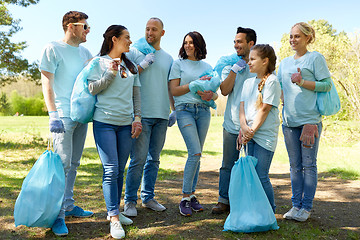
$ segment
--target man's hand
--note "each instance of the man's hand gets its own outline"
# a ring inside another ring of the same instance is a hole
[[[64,133],[65,131],[64,125],[62,121],[59,116],[57,111],[52,111],[50,112],[49,113],[49,126],[50,132],[57,133]]]
[[[176,112],[175,110],[171,112],[169,116],[168,128],[169,127],[171,127],[175,124],[176,120]]]
[[[245,69],[247,64],[246,63],[243,59],[240,59],[239,61],[232,66],[231,71],[233,71],[235,74],[240,73]]]
[[[142,69],[146,69],[148,67],[155,61],[155,57],[154,53],[150,53],[146,55],[144,59],[139,63],[141,64],[139,64]]]

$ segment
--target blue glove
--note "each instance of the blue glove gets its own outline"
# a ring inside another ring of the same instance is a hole
[[[50,118],[49,120],[49,124],[50,132],[57,133],[64,133],[65,131],[64,125],[62,121],[59,116],[57,111],[52,111],[50,112],[49,113]]]
[[[241,59],[233,65],[231,69],[235,74],[243,72],[246,67],[247,64],[246,63],[243,59]]]
[[[176,121],[176,112],[175,110],[171,112],[169,116],[168,128],[169,127],[170,127],[174,125]]]

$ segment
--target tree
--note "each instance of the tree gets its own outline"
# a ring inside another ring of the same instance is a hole
[[[310,44],[308,50],[311,51],[317,51],[324,55],[332,78],[341,97],[342,107],[341,113],[337,114],[336,117],[343,119],[360,118],[360,104],[359,97],[360,93],[359,80],[358,80],[360,73],[360,44],[358,40],[352,41],[344,31],[339,33],[325,20],[312,20],[308,22],[314,29],[316,40],[313,44]],[[285,58],[294,54],[290,47],[289,40],[289,34],[284,34],[281,40],[281,46],[278,55],[280,61]]]
[[[18,76],[22,75],[30,79],[30,80],[39,81],[40,77],[40,73],[38,69],[38,64],[34,63],[30,64],[27,60],[22,58],[20,54],[27,46],[25,41],[17,43],[11,42],[11,37],[17,32],[21,30],[21,27],[19,26],[20,20],[14,19],[8,10],[7,7],[8,4],[13,4],[21,6],[26,7],[31,4],[36,4],[40,0],[2,0],[0,3],[0,24],[1,28],[0,35],[0,85],[4,85],[10,82],[16,81]]]

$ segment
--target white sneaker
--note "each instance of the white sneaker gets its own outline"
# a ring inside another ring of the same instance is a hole
[[[121,224],[125,225],[129,225],[133,224],[133,221],[129,218],[128,218],[122,214],[120,212],[119,215],[119,219]],[[107,220],[110,221],[110,217],[111,216],[107,215]]]
[[[124,229],[123,229],[121,224],[120,221],[115,221],[117,222],[110,222],[110,232],[112,237],[116,239],[121,239],[125,237],[125,233]]]
[[[300,209],[296,207],[292,207],[288,212],[283,215],[284,220],[285,219],[290,219],[288,220],[294,219],[295,215],[298,214],[299,210]]]
[[[142,206],[153,210],[156,211],[165,211],[166,209],[162,204],[158,203],[155,199],[152,199],[150,200],[146,203],[142,203]]]
[[[301,208],[297,214],[293,217],[294,220],[302,222],[306,221],[310,216],[310,212],[306,210],[303,208]]]
[[[135,217],[137,216],[136,203],[134,202],[127,202],[129,203],[125,203],[124,210],[122,213],[123,214],[126,216],[131,217]]]

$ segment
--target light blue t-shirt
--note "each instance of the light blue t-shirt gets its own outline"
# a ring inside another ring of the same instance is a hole
[[[140,74],[141,90],[141,108],[142,118],[155,118],[168,119],[170,110],[170,106],[168,90],[168,78],[173,59],[169,54],[164,51],[165,50],[160,49],[154,53],[155,57],[155,61],[147,68]],[[127,53],[128,58],[134,62],[138,65],[145,57],[145,55],[135,48],[132,48],[129,53]]]
[[[194,61],[187,59],[178,59],[174,61],[174,62],[171,68],[169,79],[169,81],[180,78],[180,86],[185,85],[195,80],[199,79],[200,75],[201,75],[206,71],[212,70],[212,66],[202,60],[198,61]],[[198,104],[202,104],[202,100],[198,98],[190,92],[180,96],[174,96],[175,106],[186,103]]]
[[[54,74],[54,83],[53,88],[55,96],[55,104],[60,117],[70,117],[70,100],[73,87],[77,76],[86,65],[90,61],[92,57],[91,53],[84,46],[75,47],[67,44],[61,40],[49,43],[44,49],[40,61],[40,70],[49,72]]]
[[[283,125],[290,127],[297,127],[306,124],[315,124],[321,122],[321,117],[316,104],[317,95],[315,91],[308,90],[291,82],[291,75],[298,72],[297,68],[301,69],[302,79],[310,81],[318,81],[330,77],[330,73],[327,66],[325,58],[319,52],[313,51],[315,52],[308,52],[300,58],[296,59],[292,56],[288,57],[281,61],[278,72],[278,78],[282,88],[284,96],[283,119]]]
[[[278,106],[280,102],[281,88],[277,78],[273,73],[267,79],[264,86],[262,91],[263,103],[268,104],[273,106],[270,111],[267,117],[259,129],[254,134],[253,140],[262,147],[268,150],[273,152],[275,151],[278,137],[278,132],[280,123]],[[254,120],[258,112],[255,106],[259,93],[258,88],[258,84],[262,80],[256,77],[247,79],[244,83],[243,88],[241,95],[241,102],[244,102],[244,106],[245,116],[248,126],[252,126]]]
[[[133,86],[140,86],[140,83],[138,74],[132,74],[125,65],[124,61],[120,64],[126,68],[127,78],[121,78],[119,71],[115,78],[109,86],[104,90],[97,94],[97,101],[95,105],[95,110],[93,119],[97,121],[114,125],[122,126],[131,124],[133,119]],[[95,66],[89,74],[88,79],[90,81],[96,81],[101,79],[105,74],[108,68],[108,64],[112,59],[107,55],[101,57],[111,60],[110,61],[102,60],[100,58],[99,64]]]
[[[241,94],[243,87],[244,81],[249,78],[256,76],[256,74],[249,72],[248,64],[245,70],[241,73],[237,73],[236,77],[232,92],[228,95],[226,107],[224,115],[224,119],[223,126],[226,131],[233,134],[238,134],[240,129],[239,110],[240,104]],[[226,79],[230,72],[232,66],[225,66],[222,72],[222,82]]]

